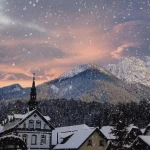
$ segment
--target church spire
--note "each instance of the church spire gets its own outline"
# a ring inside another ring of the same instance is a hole
[[[37,108],[37,104],[38,104],[36,100],[37,92],[36,94],[35,80],[35,73],[33,73],[33,81],[31,89],[30,98],[29,102],[28,103],[29,111],[31,111]]]

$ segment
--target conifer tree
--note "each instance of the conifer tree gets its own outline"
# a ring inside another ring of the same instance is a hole
[[[115,142],[113,142],[113,144],[116,148],[118,150],[124,150],[125,145],[129,144],[128,142],[130,141],[125,140],[126,137],[128,133],[127,129],[128,125],[127,113],[123,110],[125,110],[125,105],[123,104],[119,104],[116,110],[113,115],[113,128],[111,132],[116,138]]]

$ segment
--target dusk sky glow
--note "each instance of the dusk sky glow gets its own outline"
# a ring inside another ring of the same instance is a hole
[[[120,59],[125,57],[134,56],[139,58],[143,58],[146,56],[150,56],[150,0],[74,0],[0,0],[0,83],[1,83],[0,87],[16,83],[20,84],[24,87],[31,86],[32,73],[36,72],[37,84],[57,78],[63,73],[78,65],[82,64],[93,63],[101,66],[116,62]]]

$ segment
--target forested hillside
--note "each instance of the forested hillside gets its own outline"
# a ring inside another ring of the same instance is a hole
[[[40,100],[39,103],[39,108],[41,112],[45,115],[46,115],[50,116],[51,120],[51,122],[55,127],[59,126],[63,126],[79,124],[85,123],[91,126],[98,126],[111,125],[112,123],[112,116],[113,114],[116,110],[117,106],[122,105],[123,105],[125,109],[123,110],[125,115],[126,118],[127,116],[128,122],[129,124],[133,123],[138,126],[142,128],[146,126],[150,121],[150,105],[148,101],[144,100],[142,102],[138,103],[133,102],[129,103],[122,104],[120,103],[116,105],[107,103],[91,102],[87,103],[87,102],[71,100],[59,99],[55,99],[57,100]],[[27,100],[23,99],[21,100],[1,101],[0,104],[0,120],[4,119],[7,115],[7,114],[20,113],[25,113],[27,110]]]

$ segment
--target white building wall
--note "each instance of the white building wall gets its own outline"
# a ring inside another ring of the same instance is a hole
[[[34,128],[36,128],[36,122],[37,120],[41,121],[41,129],[43,129],[44,125],[45,124],[46,124],[40,117],[36,114],[38,116],[34,117],[35,114],[32,115],[32,116],[28,118],[25,122],[26,124],[26,128],[28,128],[29,122],[29,120],[33,120],[34,122]],[[23,128],[23,124],[25,123],[23,123],[17,128]],[[47,124],[45,130],[46,129],[50,129],[50,128]]]
[[[46,149],[50,149],[50,143],[51,137],[51,133],[42,132],[40,133],[35,132],[29,133],[25,132],[23,133],[19,133],[18,136],[22,138],[25,133],[27,136],[27,147],[31,149],[34,148],[34,150],[36,150],[37,147],[37,150],[42,149],[42,150]],[[32,140],[31,137],[32,139],[32,135],[37,135],[37,141],[36,145],[32,145],[31,140]],[[46,143],[41,145],[41,135],[46,135]]]

